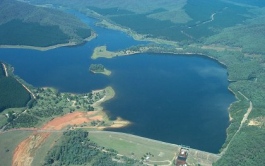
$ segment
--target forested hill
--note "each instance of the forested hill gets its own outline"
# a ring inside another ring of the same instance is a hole
[[[0,113],[7,108],[21,107],[25,107],[28,102],[30,99],[31,98],[29,92],[12,76],[5,76],[5,73],[3,67],[2,62],[0,62],[0,105]]]
[[[69,14],[56,10],[44,7],[37,7],[23,2],[19,2],[14,0],[1,0],[0,3],[0,45],[19,45],[38,46],[42,47],[71,42],[81,43],[83,39],[88,37],[91,35],[91,31],[89,27],[85,24],[75,17]]]

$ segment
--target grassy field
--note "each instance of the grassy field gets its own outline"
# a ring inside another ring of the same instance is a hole
[[[105,149],[107,152],[109,149],[113,149],[117,151],[119,156],[123,156],[140,161],[144,162],[145,164],[158,165],[166,165],[170,166],[174,164],[175,159],[179,152],[181,146],[162,142],[149,139],[128,134],[114,132],[102,131],[93,131],[89,130],[89,139]],[[51,134],[45,141],[35,152],[35,156],[32,165],[38,165],[43,164],[45,157],[47,153],[54,145],[58,145],[58,142],[62,136],[62,132],[56,132]],[[219,158],[219,156],[214,154],[209,153],[193,149],[190,149],[188,159],[187,161],[189,165],[194,166],[198,164],[209,166]]]
[[[107,47],[105,46],[100,46],[95,48],[91,57],[93,59],[102,58],[100,57],[107,58],[111,58],[113,57],[122,55],[122,52],[115,52],[107,51]]]
[[[31,165],[33,166],[42,165],[44,164],[44,160],[49,150],[56,144],[57,144],[58,140],[59,140],[63,133],[61,132],[57,132],[59,133],[51,133],[50,135],[40,147],[36,150],[34,158]]]
[[[178,151],[179,147],[177,146],[168,145],[164,144],[160,144],[152,140],[141,139],[140,137],[134,137],[129,135],[123,134],[114,133],[94,132],[90,132],[89,136],[91,140],[104,147],[114,149],[118,151],[118,153],[126,156],[135,158],[136,159],[141,160],[142,157],[148,153],[152,153],[150,154],[155,156],[151,157],[150,160],[157,161],[165,161],[165,163],[169,161],[171,162]]]
[[[149,139],[128,134],[112,132],[90,131],[89,134],[89,138],[93,141],[102,146],[106,148],[110,148],[118,151],[119,154],[132,158],[139,160],[146,159],[147,155],[150,157],[148,161],[149,164],[166,165],[172,165],[176,156],[179,152],[181,146],[162,142]],[[188,160],[187,160],[190,165],[197,165],[199,162],[203,165],[210,165],[217,160],[220,156],[193,149],[190,149]]]
[[[0,133],[0,151],[1,161],[0,165],[6,166],[10,166],[12,163],[12,159],[14,151],[17,145],[26,138],[33,132],[30,131],[10,131],[12,132]]]

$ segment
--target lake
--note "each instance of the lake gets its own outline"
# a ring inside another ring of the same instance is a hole
[[[132,122],[130,126],[123,128],[111,130],[124,132],[171,143],[188,145],[193,148],[217,153],[226,139],[226,129],[229,124],[228,112],[227,110],[230,104],[235,101],[233,94],[228,91],[227,70],[216,61],[201,56],[191,55],[186,56],[166,54],[140,54],[131,56],[92,60],[91,57],[93,49],[98,46],[105,45],[111,50],[116,50],[123,49],[129,46],[146,43],[133,40],[131,37],[122,32],[107,29],[94,26],[95,20],[79,14],[77,15],[88,24],[99,34],[97,38],[80,46],[59,48],[43,52],[41,51],[21,49],[0,49],[0,60],[4,61],[15,67],[15,73],[23,79],[34,86],[39,87],[53,87],[62,92],[84,93],[92,90],[105,88],[107,86],[112,86],[116,92],[115,98],[103,104],[104,108],[112,120],[119,117]],[[91,63],[101,63],[108,69],[112,71],[112,75],[108,77],[104,75],[90,73],[88,69]]]

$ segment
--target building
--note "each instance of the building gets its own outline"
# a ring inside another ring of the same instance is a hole
[[[175,160],[176,166],[187,166],[186,160],[187,160],[188,155],[189,147],[182,146],[180,149],[179,153]]]

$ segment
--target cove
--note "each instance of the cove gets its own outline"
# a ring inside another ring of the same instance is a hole
[[[229,124],[227,108],[235,100],[233,95],[228,90],[227,72],[225,68],[215,61],[199,56],[184,56],[165,54],[140,54],[132,56],[118,57],[111,59],[103,59],[91,60],[90,57],[94,48],[101,45],[106,45],[111,50],[121,49],[142,43],[134,40],[124,33],[94,26],[95,20],[87,18],[81,18],[87,23],[99,34],[97,38],[85,44],[74,47],[65,47],[43,52],[34,50],[12,49],[0,49],[0,60],[4,61],[14,66],[16,74],[26,81],[34,86],[39,87],[52,86],[63,92],[83,93],[96,89],[100,89],[109,85],[113,87],[116,92],[115,98],[107,102],[103,105],[109,116],[113,119],[119,117],[132,122],[132,125],[119,129],[115,129],[115,131],[125,132],[149,138],[177,144],[184,144],[202,150],[217,153],[226,139],[226,129]],[[91,63],[101,63],[113,72],[110,77],[102,75],[89,73],[88,68]]]

